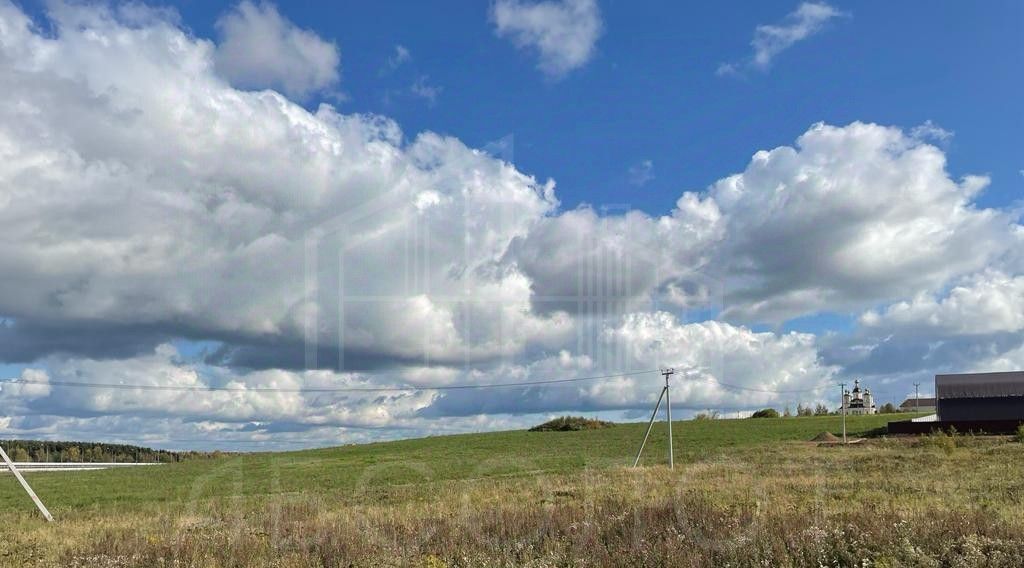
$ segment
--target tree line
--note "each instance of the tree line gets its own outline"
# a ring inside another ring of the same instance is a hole
[[[14,462],[56,463],[61,462],[80,463],[168,463],[213,456],[221,452],[201,452],[189,451],[181,452],[155,449],[130,445],[97,443],[24,440],[8,440],[0,443]]]
[[[752,417],[795,417],[814,416],[837,415],[842,414],[841,409],[831,409],[825,405],[820,403],[812,407],[811,405],[805,405],[801,403],[797,405],[795,412],[787,405],[781,414],[776,409],[768,408],[755,412]],[[877,408],[878,414],[889,414],[896,413],[900,411],[893,403],[889,402]]]
[[[751,417],[759,418],[799,417],[837,415],[841,414],[841,409],[831,409],[827,406],[821,403],[814,405],[806,405],[799,403],[794,411],[787,405],[781,413],[777,410],[773,408],[765,408],[754,412]],[[720,413],[716,410],[709,410],[695,414],[694,419],[699,420],[711,420],[720,418]],[[878,414],[891,414],[901,412],[901,410],[892,403],[890,402],[884,404],[877,409]]]

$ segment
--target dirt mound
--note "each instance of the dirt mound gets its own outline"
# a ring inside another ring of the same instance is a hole
[[[810,441],[817,442],[837,442],[841,439],[829,432],[826,431],[819,434]]]

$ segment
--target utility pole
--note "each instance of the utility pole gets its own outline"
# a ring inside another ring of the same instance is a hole
[[[8,468],[15,476],[25,490],[48,522],[53,522],[53,518],[45,506],[29,485],[2,447],[0,447],[0,456],[6,464]]]
[[[667,420],[668,424],[669,460],[670,469],[674,469],[674,460],[672,436],[671,404],[670,401],[670,384],[669,377],[675,372],[674,369],[669,368],[664,370],[660,373],[665,377],[665,385],[660,394],[641,445],[635,459],[633,467],[637,467],[657,416],[663,397],[666,401]]]
[[[841,401],[842,423],[842,433],[843,443],[846,444],[847,442],[846,414],[846,401],[845,397],[846,393],[845,388],[845,383],[840,383],[839,385],[841,388]]]
[[[665,377],[665,389],[666,405],[668,429],[668,452],[670,469],[674,469],[673,437],[673,433],[671,409],[670,388],[670,377],[675,371],[671,368],[667,368],[662,371],[662,375]]]
[[[919,393],[919,389],[920,383],[914,383],[915,389],[915,412],[919,412],[919,399],[920,401]]]

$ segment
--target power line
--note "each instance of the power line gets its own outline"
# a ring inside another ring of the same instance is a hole
[[[321,393],[363,392],[367,393],[461,390],[474,390],[494,388],[524,387],[592,381],[654,373],[666,373],[661,368],[621,373],[561,379],[482,384],[445,385],[432,387],[422,386],[390,387],[328,387],[294,388],[258,387],[246,388],[206,386],[201,387],[181,385],[135,385],[119,383],[100,383],[69,381],[42,381],[27,379],[17,379],[0,382],[0,384],[35,384],[40,385],[127,390],[196,392],[234,392]],[[267,444],[283,445],[304,444],[300,440],[186,439],[169,438],[162,440],[146,439],[117,436],[115,438],[147,444],[157,444],[199,442],[215,445],[224,444],[244,444],[248,445]],[[701,377],[726,389],[773,394],[781,394],[815,392],[827,387],[822,386],[805,389],[778,390],[753,388],[723,382],[710,376]]]
[[[729,389],[772,394],[790,394],[812,392],[820,391],[828,387],[827,385],[804,389],[782,390],[761,389],[730,384],[718,380],[711,377],[703,377],[707,380]]]
[[[114,383],[101,383],[74,381],[47,381],[27,379],[16,379],[0,382],[0,384],[21,384],[106,389],[186,392],[295,393],[375,393],[465,390],[523,387],[602,380],[660,372],[659,368],[638,371],[595,376],[515,382],[429,386],[377,387],[301,387],[295,388],[273,387],[229,387],[173,385],[149,385]],[[727,383],[706,375],[702,378],[727,389],[768,394],[793,394],[822,391],[826,386],[801,389],[778,390],[748,387]]]
[[[101,388],[123,390],[167,391],[186,392],[238,392],[242,393],[255,392],[284,393],[345,393],[349,392],[370,393],[469,390],[497,388],[524,387],[600,380],[660,372],[659,369],[646,370],[595,376],[515,382],[429,386],[377,387],[305,387],[293,388],[271,387],[234,387],[171,385],[150,385],[115,383],[100,383],[73,381],[47,381],[27,379],[17,379],[4,381],[0,384],[23,384],[89,388]]]

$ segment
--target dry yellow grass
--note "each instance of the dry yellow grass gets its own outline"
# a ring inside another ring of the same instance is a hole
[[[779,442],[734,450],[681,465],[673,472],[663,467],[588,469],[571,472],[363,486],[344,492],[286,492],[268,495],[239,493],[174,502],[69,511],[52,527],[23,512],[4,516],[0,561],[7,565],[130,566],[641,566],[1024,566],[1024,445],[1007,439],[962,437],[957,439],[877,440],[850,447],[824,447],[802,442]],[[501,464],[482,464],[481,472]]]

